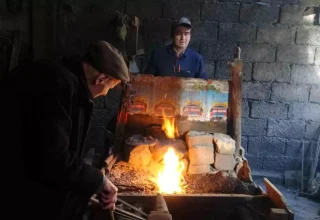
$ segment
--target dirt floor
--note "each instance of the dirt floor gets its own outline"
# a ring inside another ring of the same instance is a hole
[[[287,189],[285,186],[278,184],[274,184],[277,188],[284,196],[288,203],[290,207],[293,211],[295,215],[295,220],[320,220],[320,201],[315,201],[309,198],[305,197],[299,196],[297,192],[292,190]],[[258,185],[264,190],[266,190],[265,187],[263,180],[260,178],[256,179],[254,179],[254,182]]]

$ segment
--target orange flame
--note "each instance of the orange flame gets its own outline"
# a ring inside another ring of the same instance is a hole
[[[175,123],[175,119],[174,117],[170,117],[172,118],[166,116],[163,110],[162,112],[163,120],[164,120],[162,125],[162,129],[165,133],[167,137],[171,139],[175,138],[175,136],[177,132],[176,126]]]
[[[157,183],[159,188],[159,192],[162,193],[172,194],[175,193],[182,193],[184,190],[182,186],[182,183],[183,177],[182,173],[184,169],[184,165],[183,162],[179,161],[179,158],[172,147],[170,147],[164,156],[164,164],[163,168],[159,171],[158,176]]]

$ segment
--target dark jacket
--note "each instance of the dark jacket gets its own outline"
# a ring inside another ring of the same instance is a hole
[[[12,202],[10,206],[16,208],[24,218],[37,219],[61,219],[80,219],[88,203],[89,198],[99,189],[103,180],[103,175],[99,170],[83,162],[86,151],[84,145],[90,122],[93,106],[80,63],[66,66],[46,61],[36,61],[30,64],[22,65],[9,73],[7,77],[1,78],[0,89],[0,98],[6,105],[1,108],[1,134],[2,155],[9,159],[3,173],[6,177],[4,182],[8,195],[8,203]]]
[[[190,78],[198,78],[207,79],[207,74],[205,73],[205,69],[203,57],[198,53],[190,48],[187,48],[178,58],[176,53],[173,48],[172,44],[165,46],[157,49],[152,52],[148,66],[145,71],[146,74],[152,74],[155,76],[173,76]]]

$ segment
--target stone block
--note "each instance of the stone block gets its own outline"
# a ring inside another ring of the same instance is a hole
[[[291,69],[289,64],[281,63],[256,63],[253,70],[253,79],[259,81],[274,82],[272,81],[281,82],[290,82],[290,75]]]
[[[247,149],[248,145],[248,138],[245,136],[241,136],[241,148],[242,146],[247,153],[247,151],[248,147]]]
[[[257,27],[254,25],[247,24],[231,23],[220,23],[219,35],[218,37],[219,41],[225,41],[244,42],[248,42],[246,43],[254,42],[256,38],[256,33]]]
[[[302,154],[302,141],[300,140],[295,140],[291,139],[293,140],[287,140],[286,145],[285,154],[284,154],[285,156],[294,157],[298,159],[300,159]],[[308,150],[308,144],[309,143],[305,142],[304,147],[305,151],[304,152],[305,157],[306,157]]]
[[[282,156],[284,154],[285,146],[285,140],[280,138],[272,137],[249,137],[248,149],[248,153],[261,156],[268,155],[278,156]]]
[[[235,159],[233,155],[226,155],[220,154],[216,152],[215,154],[215,158],[214,167],[219,170],[234,170],[236,163]]]
[[[320,3],[319,0],[298,0],[298,5],[311,7],[312,6],[316,7],[320,7]]]
[[[198,41],[203,41],[208,40],[213,41],[217,40],[218,30],[218,24],[214,22],[193,22],[192,24],[193,26],[191,34],[192,34],[192,38]]]
[[[226,61],[218,61],[217,65],[217,69],[215,78],[218,79],[224,79],[231,80],[231,73],[229,70],[228,66],[228,62]],[[251,80],[252,64],[253,63],[245,62],[244,63],[242,73],[242,80],[246,81],[250,81]]]
[[[188,18],[192,20],[199,20],[200,18],[200,13],[201,5],[198,0],[183,1],[175,0],[166,0],[164,1],[163,12],[163,17],[166,18],[174,19],[176,20],[183,16]]]
[[[171,22],[170,20],[162,19],[144,19],[141,25],[141,33],[149,38],[153,38],[158,40],[163,41],[171,38]]]
[[[215,144],[215,151],[221,154],[234,154],[235,152],[235,142],[229,135],[221,133],[214,133],[213,138],[213,140]]]
[[[188,147],[191,148],[195,145],[199,144],[203,144],[205,145],[209,144],[213,144],[213,139],[212,134],[206,132],[190,131],[186,134],[186,142]]]
[[[266,4],[260,3],[257,3],[253,4],[242,4],[240,10],[240,22],[243,23],[264,24],[272,24],[277,22],[278,21],[279,11],[279,6],[275,5]]]
[[[278,171],[282,172],[289,169],[292,170],[296,170],[301,169],[301,161],[297,160],[298,159],[294,157],[278,156],[264,156],[263,159],[263,169],[265,170],[269,170]]]
[[[303,7],[295,5],[285,5],[287,6],[283,6],[281,9],[280,23],[284,24],[295,25],[301,24],[303,21],[303,15],[306,8],[307,7]]]
[[[150,163],[152,159],[152,155],[149,149],[149,146],[145,145],[141,145],[143,146],[138,146],[133,149],[130,153],[129,159],[129,163],[134,166],[140,167],[147,167]]]
[[[266,100],[270,99],[271,91],[271,84],[269,83],[250,82],[249,82],[243,82],[242,91],[242,97],[246,99],[265,100]]]
[[[310,97],[310,101],[313,102],[320,103],[320,86],[313,86],[311,89]]]
[[[289,119],[295,119],[314,120],[312,121],[320,120],[320,113],[319,115],[320,109],[320,104],[312,103],[291,103],[289,109],[289,115],[288,113]]]
[[[320,66],[316,66],[298,65],[293,65],[292,68],[291,78],[293,83],[302,84],[320,84],[320,73],[319,75],[320,70]]]
[[[201,53],[205,59],[214,60],[228,60],[233,58],[234,53],[234,49],[235,49],[237,45],[233,42],[218,42],[214,41],[210,40],[212,41],[205,41],[201,43],[200,50]]]
[[[242,107],[241,105],[242,109],[242,113],[241,116],[242,118],[246,118],[249,117],[249,104],[247,100],[243,99],[242,100]]]
[[[270,119],[268,122],[268,130],[267,134],[268,136],[272,136],[290,139],[301,139],[304,137],[305,129],[305,121],[303,120],[293,120],[295,121],[289,120],[276,120]]]
[[[251,112],[250,116],[253,118],[268,118],[283,119],[287,119],[288,115],[288,106],[289,105],[280,103],[272,102],[267,102],[253,101],[251,104]]]
[[[206,165],[213,164],[214,162],[214,151],[213,144],[206,144],[208,145],[200,144],[196,144],[198,145],[193,145],[194,147],[188,149],[188,153],[190,164],[191,165]]]
[[[293,28],[285,26],[275,25],[277,26],[269,25],[267,26],[262,26],[258,28],[257,41],[259,43],[281,44],[293,44],[294,42],[295,35],[296,31],[296,28]]]
[[[224,2],[214,2],[204,1],[202,4],[201,16],[201,20],[215,21],[234,22],[238,22],[238,18],[240,7],[240,3]]]
[[[208,79],[214,79],[215,65],[215,63],[211,61],[205,61],[205,72],[207,73]]]
[[[248,152],[245,156],[248,161],[248,164],[252,171],[257,170],[261,170],[262,168],[263,163],[261,162],[263,162],[263,158],[260,156],[255,155],[251,154],[248,154]]]
[[[266,135],[267,127],[267,120],[263,119],[257,119],[243,118],[242,121],[242,135],[251,136],[261,136]]]
[[[299,26],[297,30],[297,36],[296,43],[299,44],[316,45],[320,45],[320,26]]]
[[[320,48],[319,46],[316,50],[315,61],[315,65],[320,65]]]
[[[306,131],[305,136],[306,139],[310,139],[317,140],[319,132],[320,132],[320,120],[316,121],[307,121]]]
[[[287,101],[289,102],[294,101],[298,101],[303,102],[308,101],[309,95],[309,85],[297,84],[277,83],[273,84],[272,91],[271,100],[280,101]]]
[[[188,170],[188,174],[202,174],[209,173],[210,171],[210,165],[189,165]]]
[[[274,62],[275,60],[276,48],[274,45],[266,44],[243,44],[241,45],[242,53],[242,59],[247,61],[258,62]]]
[[[149,18],[158,18],[162,16],[162,3],[161,1],[153,0],[128,0],[126,6],[126,13],[130,14],[131,15],[135,15],[139,17],[140,19]]]
[[[291,63],[296,64],[314,64],[315,52],[315,48],[314,46],[296,45],[292,45],[289,47],[285,45],[279,45],[278,48],[276,61],[279,62]]]

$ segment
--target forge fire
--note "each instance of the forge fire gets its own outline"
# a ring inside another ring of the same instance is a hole
[[[162,124],[154,127],[152,136],[133,135],[126,140],[125,145],[125,149],[126,155],[123,161],[119,161],[107,173],[108,177],[118,186],[120,194],[155,194],[159,192],[163,194],[188,194],[211,193],[227,193],[254,194],[258,190],[250,178],[250,170],[248,163],[244,163],[245,158],[241,156],[235,157],[235,142],[230,136],[220,133],[212,133],[193,131],[188,131],[184,136],[178,136],[178,132],[174,117],[167,117],[163,111]],[[158,140],[159,132],[163,133]]]

